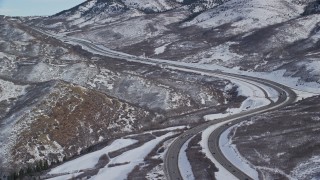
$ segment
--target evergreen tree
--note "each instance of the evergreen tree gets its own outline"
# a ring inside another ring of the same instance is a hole
[[[44,160],[43,170],[47,170],[49,167],[48,161],[46,160]]]
[[[37,162],[36,161],[36,165],[35,172],[40,172],[42,169],[42,161],[41,160]]]
[[[17,180],[18,179],[18,175],[15,171],[12,176],[13,178],[13,180]]]
[[[20,178],[24,177],[25,173],[26,172],[22,169],[20,169],[18,176],[19,174],[19,178]]]
[[[33,169],[30,164],[29,164],[27,168],[26,173],[27,175],[31,175],[33,171]]]
[[[62,162],[65,162],[67,159],[66,155],[65,157],[64,155]]]

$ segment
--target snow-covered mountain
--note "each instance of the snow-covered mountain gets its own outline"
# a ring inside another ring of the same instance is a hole
[[[194,1],[172,0],[90,0],[92,1],[87,1],[75,7],[65,11],[63,11],[53,16],[46,18],[42,18],[38,26],[42,26],[51,29],[58,28],[62,31],[68,29],[68,30],[81,27],[97,25],[102,25],[113,22],[129,20],[131,18],[151,14],[157,14],[166,12],[175,9],[184,9],[186,8],[193,12],[197,13],[216,6],[222,4],[223,0],[198,0]]]
[[[132,54],[165,59],[204,64],[211,64],[253,71],[268,71],[285,70],[287,75],[301,77],[301,81],[319,81],[317,71],[305,67],[311,67],[318,62],[314,59],[317,55],[318,39],[318,24],[319,20],[318,9],[318,2],[310,0],[274,0],[270,1],[256,0],[201,1],[144,1],[140,0],[130,1],[94,1],[86,2],[76,7],[50,17],[25,20],[28,24],[53,32],[93,41],[109,48],[126,52]]]
[[[164,128],[168,126],[184,124],[191,124],[203,121],[201,111],[211,107],[208,111],[218,111],[225,108],[229,103],[234,104],[237,99],[237,93],[235,89],[226,89],[225,86],[236,86],[226,80],[151,66],[104,57],[90,53],[77,46],[68,45],[61,41],[38,33],[15,19],[0,17],[0,135],[0,173],[4,170],[10,171],[37,167],[37,163],[46,161],[49,165],[76,156],[101,143],[106,143],[117,137],[121,137],[126,134],[140,132],[144,129]],[[200,115],[180,121],[169,121],[170,118],[176,120],[182,114],[200,111]],[[226,96],[235,98],[227,101]]]
[[[207,68],[227,68],[240,72],[262,72],[284,76],[295,82],[294,86],[320,88],[320,36],[319,31],[320,13],[320,3],[316,0],[89,0],[73,8],[48,17],[24,17],[18,18],[0,17],[0,141],[6,145],[0,147],[0,168],[18,169],[36,165],[37,161],[46,159],[50,163],[64,160],[100,147],[100,143],[110,145],[110,141],[134,133],[135,139],[129,142],[140,142],[115,152],[113,156],[102,158],[103,162],[109,162],[109,158],[120,156],[124,152],[147,144],[154,138],[162,137],[166,131],[144,133],[145,130],[165,128],[175,125],[194,125],[204,121],[203,114],[223,112],[230,107],[237,107],[243,100],[244,96],[238,96],[237,87],[229,81],[193,73],[189,73],[162,67],[124,61],[86,51],[83,47],[70,44],[38,32],[34,28],[57,35],[87,40],[97,45],[134,55],[189,63],[195,66],[203,65]],[[171,142],[163,140],[162,145],[158,144],[151,148],[147,165],[135,166],[147,170],[132,173],[143,178],[154,171],[158,173],[161,168],[164,148]],[[241,124],[239,138],[234,141],[241,145],[248,135],[256,136],[255,131],[251,132],[246,128],[255,127],[257,120],[252,124]],[[85,174],[94,175],[104,166],[95,166],[101,157],[95,157],[97,161]],[[295,173],[302,168],[297,160],[295,167],[285,168],[286,174]],[[258,149],[257,154],[277,155],[277,151],[270,153]],[[130,161],[110,164],[110,167],[130,164]],[[318,97],[305,102],[316,106]],[[319,120],[307,107],[304,113],[311,113],[313,119]],[[271,120],[275,114],[280,118],[279,112],[269,114]],[[258,162],[257,166],[270,167],[264,163]],[[299,102],[291,107],[305,105]],[[242,153],[248,157],[256,157],[251,154]],[[190,112],[197,112],[190,117]]]

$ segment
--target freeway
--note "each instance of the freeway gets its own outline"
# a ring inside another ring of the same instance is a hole
[[[181,148],[186,141],[194,135],[201,132],[211,126],[219,123],[224,122],[224,124],[228,124],[228,126],[222,125],[210,134],[208,141],[209,149],[214,158],[226,169],[236,177],[239,179],[253,179],[245,173],[240,170],[235,166],[225,157],[221,151],[219,144],[219,139],[222,132],[229,128],[230,123],[235,124],[248,119],[250,116],[283,107],[294,102],[296,98],[296,94],[289,88],[280,84],[270,81],[262,79],[251,77],[239,75],[229,74],[223,73],[223,78],[229,78],[227,79],[237,78],[237,79],[241,78],[245,81],[250,81],[257,84],[258,87],[260,83],[261,84],[274,88],[280,95],[277,101],[266,106],[262,107],[249,111],[243,112],[213,121],[205,123],[189,130],[180,135],[170,146],[167,152],[165,159],[165,172],[169,180],[182,179],[178,165],[178,155]],[[219,74],[213,73],[214,76],[219,76]]]
[[[296,101],[296,95],[294,91],[287,87],[270,81],[266,81],[267,84],[278,92],[279,92],[280,96],[278,100],[275,104],[269,104],[269,105],[259,109],[257,109],[246,115],[231,119],[230,120],[226,120],[227,126],[226,125],[222,125],[213,131],[210,135],[208,139],[208,146],[210,151],[212,155],[221,165],[235,176],[239,178],[240,179],[252,179],[251,177],[241,171],[241,170],[234,166],[228,160],[223,154],[223,153],[220,148],[219,143],[219,139],[222,133],[229,128],[232,124],[236,124],[249,119],[249,117],[255,114],[257,114],[269,111],[279,108],[284,107]],[[250,78],[253,80],[257,80],[259,79]]]
[[[252,110],[243,112],[213,121],[207,122],[186,131],[177,138],[174,141],[169,147],[165,156],[164,165],[165,174],[168,180],[182,179],[182,177],[178,165],[178,159],[180,150],[185,142],[197,134],[200,133],[209,127],[218,123],[233,124],[246,120],[251,116],[257,114],[262,113],[286,106],[287,105],[294,102],[296,98],[296,94],[288,87],[272,81],[243,75],[227,73],[199,68],[180,63],[164,60],[141,57],[139,57],[111,50],[95,44],[89,41],[85,40],[62,36],[54,35],[51,34],[38,29],[33,29],[41,33],[53,37],[67,43],[72,44],[81,45],[83,49],[87,50],[92,53],[114,58],[128,60],[126,61],[138,62],[144,64],[154,65],[164,67],[170,69],[176,69],[188,72],[198,73],[199,74],[218,77],[226,79],[233,79],[253,84],[264,91],[266,98],[270,100],[271,104]],[[208,140],[209,149],[215,159],[232,174],[239,179],[252,179],[252,178],[232,164],[222,153],[219,147],[219,140],[220,136],[229,126],[222,125],[211,133]],[[277,101],[274,103],[260,85],[271,87],[276,90],[280,95]]]

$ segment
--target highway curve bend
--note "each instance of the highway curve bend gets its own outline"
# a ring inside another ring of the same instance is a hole
[[[288,87],[275,82],[263,79],[241,75],[236,74],[224,73],[217,73],[215,72],[211,75],[227,79],[227,78],[232,79],[234,78],[238,80],[241,79],[245,81],[249,81],[256,84],[262,84],[266,86],[270,87],[274,89],[278,92],[279,96],[278,100],[269,104],[269,105],[248,111],[243,112],[213,121],[207,122],[191,129],[185,132],[178,137],[174,141],[170,146],[166,154],[164,162],[164,166],[165,174],[168,180],[183,180],[178,165],[178,159],[180,150],[185,142],[194,136],[194,135],[199,133],[206,129],[212,125],[217,124],[222,122],[230,124],[236,124],[248,119],[250,116],[261,113],[284,107],[294,102],[296,98],[295,92]],[[231,126],[227,126],[221,125],[210,134],[208,141],[209,149],[214,158],[227,170],[232,174],[239,179],[248,180],[252,178],[245,173],[240,170],[229,161],[223,154],[219,146],[219,141],[220,135]]]

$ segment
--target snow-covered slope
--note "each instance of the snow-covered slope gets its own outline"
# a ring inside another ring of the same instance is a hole
[[[14,169],[26,168],[35,164],[41,160],[47,160],[49,163],[62,161],[63,157],[69,157],[79,153],[90,146],[116,135],[116,132],[120,132],[131,131],[137,128],[137,120],[148,120],[153,118],[150,112],[124,102],[119,101],[115,98],[109,97],[96,91],[87,89],[73,84],[69,84],[61,81],[52,81],[44,83],[40,83],[29,88],[27,92],[16,101],[5,118],[1,119],[0,136],[1,145],[0,152],[0,160],[1,164],[0,169]],[[125,125],[128,129],[117,130],[117,124]],[[18,87],[16,91],[21,91]]]
[[[318,137],[319,131],[319,122],[320,118],[319,109],[319,96],[308,98],[282,109],[249,118],[246,122],[234,126],[230,138],[230,142],[235,145],[241,154],[254,165],[255,169],[259,172],[259,178],[264,179],[319,179],[320,165],[319,156],[319,146],[320,142]]]
[[[167,0],[145,0],[147,1],[139,0],[90,0],[92,1],[87,1],[75,7],[65,11],[63,11],[53,16],[42,19],[38,22],[39,18],[34,20],[38,26],[45,27],[51,29],[59,28],[61,32],[62,31],[84,27],[86,26],[101,25],[108,23],[127,20],[133,17],[139,16],[143,15],[147,13],[156,13],[170,10],[179,6],[179,4],[173,1]]]
[[[125,5],[130,8],[134,8],[148,13],[157,12],[161,12],[169,10],[177,6],[178,4],[171,0],[122,0]]]
[[[87,25],[106,23],[115,21],[125,17],[120,15],[124,12],[127,17],[138,15],[140,13],[132,11],[128,12],[127,13],[128,9],[124,4],[119,1],[109,1],[94,0],[90,1],[87,1],[69,10],[61,12],[51,17],[46,18],[37,25],[42,26],[52,29],[55,28],[65,28],[70,29],[76,27],[83,27]]]
[[[180,114],[207,108],[215,107],[224,103],[224,95],[233,97],[237,97],[235,92],[224,94],[224,88],[229,82],[218,79],[161,68],[138,64],[100,56],[83,50],[80,46],[74,46],[34,32],[33,27],[62,36],[69,36],[75,39],[80,38],[96,44],[100,47],[104,47],[136,55],[191,63],[196,67],[200,66],[211,69],[228,67],[240,73],[247,71],[267,72],[255,74],[270,74],[265,77],[287,76],[297,84],[304,86],[307,81],[314,87],[319,87],[320,81],[319,60],[320,56],[319,13],[319,1],[313,0],[130,0],[91,0],[83,3],[73,8],[49,17],[24,18],[10,19],[2,17],[0,29],[0,60],[0,74],[23,82],[42,83],[58,79],[67,84],[75,84],[85,91],[107,94],[117,101],[122,102],[128,107],[135,107],[140,108],[154,115],[150,121],[136,120],[133,115],[124,116],[124,121],[120,120],[108,125],[107,130],[114,129],[119,131],[132,132],[142,127],[200,122],[201,117],[187,121]],[[12,101],[5,98],[5,107],[12,107],[20,95],[24,95],[24,85],[11,85],[17,93],[7,95],[14,98]],[[317,161],[317,156],[306,158],[300,166],[296,166],[294,173],[305,170],[309,166],[308,159]],[[132,124],[139,123],[133,129]],[[118,112],[113,108],[112,113]],[[4,111],[7,115],[11,111]],[[75,94],[80,92],[71,92]]]
[[[236,34],[242,32],[246,32],[253,29],[258,28],[264,27],[270,25],[283,22],[298,16],[303,13],[304,8],[305,4],[300,4],[293,0],[267,0],[269,1],[261,0],[231,0],[217,7],[210,10],[204,12],[199,15],[192,20],[184,24],[184,26],[188,26],[195,25],[205,28],[215,28],[222,25],[227,24],[231,25],[228,31],[232,34]]]
[[[89,1],[67,11],[62,12],[54,16],[29,21],[30,24],[55,32],[60,31],[62,35],[67,35],[85,39],[101,44],[109,48],[137,55],[143,55],[165,59],[204,64],[211,64],[256,71],[274,71],[280,69],[285,69],[288,76],[299,76],[305,81],[318,81],[316,71],[312,71],[311,78],[308,70],[301,65],[316,61],[314,57],[317,53],[316,47],[318,47],[317,24],[320,20],[319,16],[316,12],[317,3],[310,0],[277,0],[265,1],[261,0],[191,1],[154,1],[130,0],[116,1]],[[154,13],[146,12],[148,8],[154,9]],[[294,68],[296,72],[292,72]]]
[[[221,4],[227,0],[197,0],[193,1],[187,0],[90,0],[92,1],[87,1],[75,7],[68,10],[63,11],[55,15],[49,17],[43,18],[31,18],[32,24],[36,24],[37,26],[47,28],[51,30],[63,32],[73,30],[87,26],[91,27],[93,25],[97,26],[112,22],[129,20],[130,18],[144,15],[162,13],[176,9],[184,9],[194,13],[198,13],[205,10],[215,7],[220,4]]]
[[[197,112],[207,108],[234,102],[231,101],[226,102],[224,95],[237,95],[234,91],[225,92],[225,86],[231,82],[213,77],[203,77],[202,75],[161,68],[157,66],[144,65],[96,55],[84,50],[79,46],[74,46],[34,31],[16,19],[8,17],[0,17],[0,126],[0,174],[4,170],[15,171],[35,166],[42,161],[51,163],[61,161],[82,153],[98,143],[104,143],[113,138],[119,138],[126,134],[140,132],[144,129],[153,128],[161,128],[181,123],[186,124],[198,123],[203,120],[201,116],[185,119],[181,122],[171,121],[167,119],[174,119],[184,113]]]

